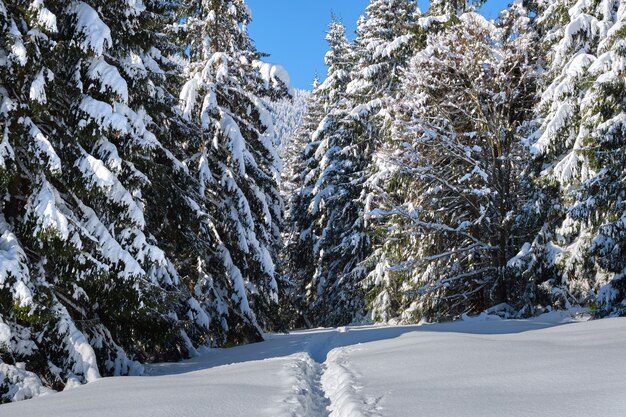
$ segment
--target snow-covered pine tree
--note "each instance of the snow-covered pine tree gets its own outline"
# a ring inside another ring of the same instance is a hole
[[[301,299],[299,286],[295,285],[291,272],[292,268],[288,265],[294,229],[289,208],[291,199],[295,195],[298,184],[294,183],[302,171],[302,161],[300,157],[302,150],[306,145],[302,139],[306,140],[305,136],[300,134],[310,101],[311,91],[296,89],[292,97],[269,101],[269,107],[274,119],[274,127],[282,168],[281,172],[280,189],[285,206],[285,213],[282,230],[283,250],[279,252],[278,269],[280,273],[279,286],[280,290],[279,305],[279,315],[281,323],[287,328],[303,327],[301,311],[301,305],[296,300]]]
[[[3,27],[0,51],[2,146],[2,264],[0,275],[2,320],[12,328],[8,349],[1,359],[9,365],[17,361],[27,362],[27,369],[36,372],[47,386],[62,388],[65,384],[95,380],[100,374],[141,373],[141,366],[134,360],[175,359],[194,350],[185,330],[196,304],[181,280],[174,266],[157,239],[185,209],[174,211],[175,199],[183,196],[178,185],[185,184],[186,168],[163,143],[176,144],[171,95],[167,94],[165,75],[171,64],[157,47],[164,44],[158,32],[166,11],[158,1],[4,1],[0,16]],[[181,247],[171,242],[163,247]]]
[[[386,163],[381,207],[375,212],[382,220],[381,231],[387,239],[381,251],[383,261],[370,276],[373,286],[370,298],[370,316],[375,321],[431,319],[435,320],[483,310],[498,303],[512,302],[519,290],[511,278],[506,264],[518,249],[514,219],[519,203],[517,178],[520,171],[521,141],[520,129],[528,115],[531,103],[534,68],[532,56],[527,53],[533,39],[525,9],[518,3],[504,15],[500,28],[474,12],[445,17],[429,15],[418,21],[427,36],[426,46],[413,58],[402,87],[404,94],[398,105],[393,132],[394,145],[382,149],[378,158]],[[432,27],[434,22],[449,22],[441,27]]]
[[[346,94],[346,88],[349,81],[349,72],[354,62],[353,52],[345,34],[345,26],[333,19],[326,37],[330,47],[325,58],[329,68],[326,79],[315,92],[321,101],[323,117],[311,135],[309,144],[305,151],[310,157],[300,197],[306,213],[301,228],[300,240],[306,251],[312,248],[312,253],[296,253],[295,263],[301,263],[300,270],[308,307],[307,317],[314,324],[336,324],[349,322],[360,309],[360,297],[356,296],[350,282],[343,286],[339,285],[346,280],[345,276],[355,265],[349,267],[345,264],[357,259],[341,247],[345,237],[351,232],[343,221],[350,221],[356,214],[345,206],[350,194],[354,197],[356,189],[350,183],[354,173],[352,160],[354,155],[343,152],[350,141],[342,124],[350,107]]]
[[[371,253],[371,236],[366,217],[370,198],[366,183],[368,178],[376,169],[371,162],[371,156],[381,142],[382,128],[387,117],[386,108],[396,90],[401,69],[406,62],[412,41],[411,26],[418,10],[415,2],[404,0],[372,0],[366,10],[366,15],[359,20],[356,42],[348,49],[344,40],[334,48],[332,38],[343,38],[343,31],[338,37],[329,32],[331,51],[327,57],[343,63],[335,72],[341,84],[328,92],[331,104],[326,111],[327,115],[318,129],[320,144],[316,152],[320,161],[319,170],[311,193],[312,203],[310,209],[315,223],[315,274],[308,288],[317,325],[335,325],[348,323],[363,317],[364,295],[360,283],[367,273],[367,268],[363,263]]]
[[[367,18],[362,18],[358,23],[355,52],[358,56],[358,63],[352,73],[348,91],[352,106],[347,119],[349,128],[358,139],[355,149],[360,158],[360,176],[358,180],[360,191],[359,202],[362,211],[358,220],[365,231],[362,238],[367,241],[367,249],[361,254],[359,268],[355,270],[359,275],[357,281],[351,285],[359,285],[359,301],[362,309],[366,298],[363,293],[369,285],[369,280],[363,281],[378,265],[385,264],[384,255],[379,251],[381,234],[377,223],[373,219],[372,214],[380,204],[378,198],[381,194],[380,179],[386,170],[386,161],[377,159],[376,155],[389,144],[392,138],[392,120],[396,117],[391,110],[401,95],[401,80],[413,51],[421,48],[423,41],[422,34],[416,24],[421,12],[414,1],[371,1],[366,11]]]
[[[585,97],[582,115],[582,128],[588,131],[584,154],[589,160],[590,169],[597,174],[584,184],[577,196],[577,203],[571,210],[572,218],[592,224],[594,235],[589,253],[596,259],[596,281],[593,288],[598,289],[597,302],[603,314],[626,314],[626,108],[626,23],[626,4],[622,2],[605,2],[599,6],[603,12],[601,21],[606,29],[606,36],[599,42],[596,61],[589,69],[589,73],[595,80]]]
[[[278,189],[279,161],[272,124],[273,119],[262,96],[275,100],[288,95],[288,80],[282,68],[262,62],[247,33],[247,26],[251,18],[250,11],[243,0],[184,1],[184,23],[180,29],[185,36],[185,45],[189,45],[189,61],[186,66],[186,82],[180,95],[182,116],[198,125],[200,134],[198,140],[189,141],[190,163],[199,181],[199,191],[214,207],[209,214],[215,219],[215,232],[219,239],[217,245],[218,257],[213,261],[220,263],[224,270],[223,275],[211,277],[211,288],[225,308],[223,324],[231,343],[260,339],[261,330],[270,328],[276,321],[278,294],[275,266],[279,247],[283,205]]]
[[[311,182],[319,162],[315,157],[315,151],[320,141],[311,141],[314,133],[324,116],[324,108],[319,90],[320,82],[317,76],[313,83],[313,90],[307,94],[306,110],[290,141],[282,150],[282,156],[284,167],[281,188],[285,201],[285,226],[283,232],[284,250],[281,257],[281,269],[283,276],[282,310],[288,315],[289,328],[297,328],[311,326],[310,321],[306,318],[307,302],[304,289],[314,271],[314,263],[313,252],[314,236],[311,229],[311,219],[308,209],[310,202],[310,192],[313,188]]]
[[[183,53],[175,33],[178,29],[182,1],[143,0],[146,9],[142,15],[140,32],[142,40],[140,44],[143,66],[135,67],[131,72],[135,81],[132,90],[147,92],[136,96],[137,103],[150,115],[150,128],[163,146],[153,149],[149,158],[142,155],[132,160],[136,167],[146,174],[151,183],[143,193],[147,208],[146,217],[147,225],[173,265],[180,280],[168,288],[169,296],[177,300],[175,315],[181,330],[180,335],[185,348],[176,347],[182,354],[195,355],[195,345],[222,345],[227,339],[229,329],[224,325],[225,307],[221,293],[213,285],[214,277],[224,275],[224,269],[220,262],[221,254],[218,247],[219,239],[215,231],[214,202],[200,192],[200,179],[189,165],[189,152],[192,140],[201,136],[197,125],[185,119],[179,107],[179,92],[183,85],[181,74],[185,60],[180,57]],[[128,155],[131,159],[135,152]]]
[[[528,173],[536,187],[536,196],[529,215],[541,219],[535,238],[528,242],[515,260],[516,268],[534,285],[539,296],[536,304],[563,307],[579,304],[598,303],[604,313],[624,311],[625,288],[624,283],[624,197],[623,176],[625,93],[624,59],[626,6],[622,0],[559,0],[538,2],[538,26],[541,31],[547,66],[543,81],[541,99],[537,107],[539,128],[529,141],[535,160],[535,170]]]
[[[308,325],[313,325],[320,320],[325,281],[320,281],[318,274],[320,261],[323,254],[321,246],[325,238],[323,230],[326,212],[321,200],[331,198],[333,192],[323,175],[328,172],[328,165],[337,149],[331,145],[330,136],[337,127],[338,114],[337,110],[345,98],[345,89],[348,82],[351,59],[350,45],[346,37],[345,26],[333,17],[326,38],[330,46],[324,58],[328,68],[325,81],[321,84],[316,81],[311,95],[307,113],[298,131],[297,142],[302,144],[298,159],[293,161],[298,168],[293,170],[295,190],[289,202],[288,213],[290,228],[287,239],[286,268],[289,272],[288,279],[294,287],[298,296],[292,299],[292,303],[301,313],[301,318]]]

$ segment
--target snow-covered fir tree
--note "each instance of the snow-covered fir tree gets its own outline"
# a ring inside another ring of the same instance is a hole
[[[363,317],[365,303],[364,294],[360,283],[367,274],[367,267],[364,263],[371,253],[372,242],[366,217],[370,198],[366,185],[368,177],[376,168],[371,160],[372,154],[381,141],[383,126],[388,117],[385,112],[386,104],[393,99],[402,66],[406,63],[413,35],[409,31],[418,10],[415,2],[402,0],[371,1],[358,25],[357,38],[352,45],[345,39],[345,27],[334,22],[327,36],[331,48],[326,56],[329,72],[327,79],[316,91],[323,103],[325,116],[311,136],[309,151],[315,146],[314,163],[310,163],[299,195],[301,207],[309,205],[307,214],[301,214],[300,240],[313,248],[312,262],[304,262],[308,254],[297,253],[300,274],[305,278],[311,322],[324,325],[347,324]]]
[[[372,214],[380,219],[379,232],[385,239],[375,258],[379,261],[370,276],[370,317],[377,321],[416,321],[424,318],[434,320],[456,317],[463,313],[478,312],[499,303],[513,302],[520,290],[512,279],[507,264],[518,248],[515,218],[520,203],[518,178],[522,168],[521,128],[527,119],[531,104],[534,69],[532,55],[527,53],[534,40],[526,11],[519,3],[503,14],[500,28],[474,12],[451,15],[429,15],[418,20],[427,42],[412,60],[402,84],[403,95],[396,106],[391,143],[380,150],[377,157],[381,162],[378,184],[380,205]]]
[[[288,281],[293,285],[295,297],[290,301],[298,311],[307,325],[312,325],[317,321],[324,284],[320,284],[318,275],[321,252],[320,241],[324,238],[322,229],[325,219],[323,209],[320,205],[324,195],[329,198],[333,190],[323,188],[323,173],[330,162],[330,158],[337,149],[330,146],[329,136],[336,127],[337,117],[335,110],[345,96],[345,88],[349,80],[348,75],[351,62],[350,45],[346,37],[345,26],[334,18],[325,37],[329,44],[329,49],[324,58],[328,68],[325,81],[321,84],[316,80],[309,100],[308,109],[302,124],[297,132],[296,143],[300,144],[299,159],[294,160],[292,170],[294,174],[291,181],[294,185],[294,192],[289,202],[288,217],[290,224],[286,241],[287,249],[285,264]]]
[[[159,119],[158,106],[168,106],[168,97],[161,83],[169,62],[160,54],[154,32],[159,23],[151,2],[57,1],[6,1],[2,17],[5,28],[0,62],[3,130],[2,175],[2,245],[8,258],[2,261],[2,320],[10,324],[12,336],[5,362],[26,361],[48,387],[60,388],[69,383],[92,381],[101,375],[139,373],[142,367],[133,360],[175,359],[188,352],[190,345],[178,313],[187,314],[193,304],[170,259],[159,245],[156,226],[166,223],[164,217],[150,211],[156,204],[166,206],[166,200],[175,198],[176,189],[161,178],[166,172],[172,177],[185,173],[186,168],[161,142],[172,121]],[[162,191],[152,184],[162,184]]]
[[[309,209],[311,195],[319,162],[315,155],[320,142],[314,133],[317,129],[325,115],[325,109],[323,96],[320,90],[320,79],[316,77],[313,83],[313,89],[308,96],[306,111],[289,145],[283,150],[285,169],[282,186],[286,204],[284,238],[285,250],[281,259],[286,292],[283,304],[287,310],[291,310],[291,327],[311,326],[311,322],[308,318],[306,293],[304,289],[315,272],[314,251],[314,243],[316,239],[312,227],[312,219]]]
[[[222,324],[231,342],[250,341],[259,339],[261,330],[270,328],[276,321],[275,313],[278,301],[276,262],[280,239],[283,205],[278,188],[280,164],[273,127],[273,120],[264,97],[277,100],[288,95],[288,80],[282,68],[262,62],[246,31],[251,18],[250,11],[244,1],[237,0],[185,1],[185,23],[180,29],[189,48],[189,61],[186,65],[185,76],[187,80],[180,95],[182,115],[199,126],[200,138],[187,143],[191,156],[188,162],[199,179],[199,191],[213,205],[208,214],[216,220],[212,227],[217,237],[217,257],[212,261],[221,263],[225,273],[220,276],[207,275],[205,286],[212,303],[216,296],[224,311]]]
[[[559,307],[596,304],[605,313],[624,311],[625,298],[624,275],[624,196],[623,177],[625,87],[624,59],[626,4],[619,0],[538,1],[537,23],[542,35],[542,47],[547,60],[540,100],[537,106],[538,128],[529,141],[534,160],[534,171],[529,172],[536,189],[536,196],[526,213],[526,218],[541,219],[536,224],[537,232],[534,239],[529,240],[513,263],[519,271],[535,288],[537,305],[553,305]]]
[[[304,306],[302,291],[302,286],[298,284],[302,279],[296,279],[295,271],[302,272],[299,264],[296,269],[292,263],[297,257],[293,254],[300,246],[300,222],[294,219],[302,219],[303,208],[296,200],[301,199],[300,194],[306,162],[303,154],[308,145],[310,134],[317,126],[322,115],[321,110],[311,111],[311,105],[318,105],[315,96],[315,89],[320,85],[317,76],[313,84],[313,92],[296,89],[293,102],[285,99],[273,105],[276,127],[276,133],[280,140],[280,152],[283,168],[281,175],[281,191],[285,204],[284,226],[282,231],[284,248],[279,258],[282,288],[280,300],[280,313],[284,318],[284,324],[290,328],[304,327],[308,325],[302,322]],[[292,124],[294,119],[298,119],[297,124]],[[310,254],[312,250],[305,250]]]
[[[338,229],[345,231],[339,246],[345,263],[345,277],[334,282],[338,288],[333,288],[339,303],[344,302],[351,313],[344,313],[345,317],[357,318],[365,313],[366,301],[364,279],[377,263],[381,262],[378,252],[373,252],[379,241],[370,215],[377,203],[376,198],[379,192],[377,178],[385,166],[373,157],[389,141],[391,122],[394,117],[390,110],[399,97],[401,77],[407,66],[412,50],[419,47],[421,39],[415,25],[420,12],[415,1],[371,1],[366,10],[366,15],[359,20],[357,27],[357,37],[354,43],[355,64],[350,75],[350,82],[347,87],[348,108],[342,118],[343,137],[348,139],[343,151],[354,159],[348,162],[352,173],[350,180],[351,194],[347,194],[343,203],[352,217],[342,215],[342,226]]]
[[[300,292],[301,288],[295,284],[290,273],[293,269],[288,263],[290,258],[294,233],[294,223],[291,219],[290,201],[296,193],[298,179],[302,171],[302,163],[301,152],[306,146],[307,135],[300,134],[301,130],[306,129],[304,119],[307,113],[311,95],[311,91],[296,89],[292,97],[288,97],[277,101],[269,101],[270,109],[274,118],[274,128],[282,164],[280,187],[281,193],[285,202],[285,213],[282,231],[284,248],[279,255],[278,266],[280,273],[279,287],[281,291],[279,299],[280,303],[279,313],[282,323],[289,328],[304,327],[304,323],[300,322],[302,307],[297,300],[301,299]]]

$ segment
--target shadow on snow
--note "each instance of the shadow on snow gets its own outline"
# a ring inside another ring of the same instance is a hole
[[[154,376],[173,375],[199,371],[221,366],[256,361],[268,360],[285,357],[299,353],[308,353],[318,363],[324,363],[328,354],[333,349],[366,343],[397,338],[405,334],[417,332],[454,333],[484,335],[512,334],[545,329],[563,324],[563,317],[554,312],[534,319],[526,320],[498,320],[454,322],[426,325],[388,326],[351,326],[334,329],[318,329],[295,331],[288,334],[268,334],[263,342],[226,349],[205,349],[199,356],[182,362],[147,365],[147,375]]]

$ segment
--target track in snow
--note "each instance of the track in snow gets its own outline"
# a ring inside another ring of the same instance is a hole
[[[293,417],[307,416],[314,417],[329,417],[328,407],[330,406],[330,401],[321,383],[321,378],[325,371],[324,365],[314,361],[308,353],[301,353],[293,356],[294,360],[286,365],[281,375],[292,387],[291,391],[283,402],[284,406],[282,411],[282,415]]]
[[[342,343],[337,339],[349,330],[343,326],[335,331],[315,334],[306,338],[304,345],[305,352],[294,355],[295,361],[287,365],[286,374],[293,384],[293,391],[284,402],[286,406],[283,414],[292,417],[379,417],[377,406],[382,396],[376,399],[364,397],[361,393],[361,388],[358,384],[358,376],[349,363],[349,354],[353,347],[334,347]]]

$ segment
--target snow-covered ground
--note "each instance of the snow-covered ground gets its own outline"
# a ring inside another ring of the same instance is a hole
[[[338,328],[296,332],[288,335],[270,335],[264,343],[222,350],[211,350],[194,359],[182,363],[153,365],[148,369],[151,376],[104,379],[63,393],[48,395],[27,401],[0,406],[0,417],[181,417],[296,416],[371,417],[376,416],[475,417],[536,416],[565,417],[626,417],[626,319],[619,318],[594,321],[572,320],[557,312],[532,320],[524,321],[485,320],[423,326]]]

